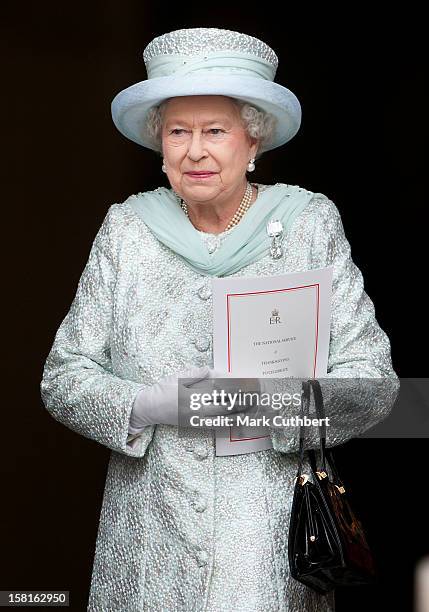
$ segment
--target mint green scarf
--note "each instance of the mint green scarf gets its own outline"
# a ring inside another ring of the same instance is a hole
[[[211,276],[226,276],[239,270],[243,267],[269,254],[272,239],[268,235],[266,229],[268,222],[272,219],[280,220],[283,225],[283,237],[287,234],[294,221],[312,199],[313,193],[297,186],[278,183],[269,186],[262,191],[237,225],[224,239],[216,252],[210,254],[201,237],[181,208],[179,200],[173,190],[161,187],[153,191],[139,193],[129,198],[129,204],[135,212],[145,223],[160,241],[175,252],[193,269],[202,275]]]

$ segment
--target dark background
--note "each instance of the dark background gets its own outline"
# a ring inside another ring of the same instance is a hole
[[[340,210],[354,260],[364,275],[366,291],[375,304],[377,320],[391,340],[394,368],[400,377],[425,377],[428,364],[418,349],[425,340],[426,305],[424,296],[427,262],[427,204],[423,163],[423,122],[427,109],[423,75],[423,49],[425,42],[422,17],[409,2],[378,15],[361,4],[343,9],[317,11],[307,3],[299,13],[282,4],[175,5],[146,1],[3,4],[3,145],[5,176],[3,183],[3,273],[7,311],[4,323],[7,341],[4,353],[3,401],[1,536],[2,552],[0,589],[69,589],[73,610],[85,610],[89,586],[109,450],[68,430],[50,417],[40,400],[39,387],[43,365],[56,331],[71,303],[92,242],[109,206],[134,193],[167,184],[160,157],[124,138],[111,123],[110,103],[117,91],[146,78],[141,52],[154,36],[183,27],[217,27],[241,31],[259,37],[273,47],[280,59],[276,80],[292,90],[301,102],[303,113],[301,129],[287,145],[263,155],[251,177],[255,182],[297,184],[330,197]],[[426,477],[427,439],[361,440],[353,440],[337,450],[345,482],[349,483],[382,573],[379,586],[337,590],[337,610],[387,609],[406,611],[412,609],[414,564],[429,549],[423,481]]]

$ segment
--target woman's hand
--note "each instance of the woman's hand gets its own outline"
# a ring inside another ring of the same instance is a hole
[[[280,407],[278,403],[280,399],[276,397],[276,404],[274,408],[272,404],[273,394],[278,396],[281,395],[281,400],[285,402],[285,406],[290,406],[293,398],[293,407],[300,405],[300,401],[302,384],[302,379],[296,378],[282,379],[281,384],[281,393],[279,393],[278,379],[269,378],[247,377],[246,378],[236,377],[233,374],[215,369],[209,369],[209,379],[213,379],[213,388],[220,391],[223,389],[228,396],[236,402],[231,412],[236,412],[245,413],[251,409],[254,416],[273,416],[278,413]],[[240,403],[240,392],[245,394]],[[198,384],[194,388],[198,388]]]
[[[224,405],[229,407],[226,414],[235,413],[244,413],[253,407],[259,405],[259,399],[265,388],[265,384],[264,379],[253,377],[237,377],[230,373],[216,369],[210,368],[208,378],[212,381],[213,389],[219,392],[224,391],[226,400]],[[244,393],[252,395],[243,396]]]
[[[212,393],[214,388],[225,388],[225,386],[218,384],[213,380],[215,371],[206,366],[201,367],[194,367],[176,374],[165,377],[153,385],[140,390],[135,399],[129,423],[129,434],[137,434],[145,427],[149,425],[160,424],[178,425],[180,411],[185,415],[189,414],[192,396],[196,393]],[[201,412],[206,416],[214,416],[231,414],[243,410],[243,405],[235,408],[227,404],[221,405],[203,405]],[[236,388],[236,382],[232,381],[228,387],[231,391]],[[229,376],[228,374],[218,373],[224,377]],[[178,379],[189,379],[193,379],[189,381]]]
[[[226,394],[233,394],[242,392],[251,393],[256,393],[259,395],[262,391],[263,386],[262,379],[254,377],[253,378],[249,377],[244,378],[235,376],[228,372],[217,369],[209,368],[208,378],[213,381],[213,388],[219,391],[224,390]]]
[[[261,389],[260,379],[256,378],[238,378],[229,373],[209,368],[207,379],[199,381],[192,385],[192,394],[197,401],[197,394],[210,393],[212,401],[209,404],[198,402],[202,404],[198,412],[200,416],[211,417],[225,415],[229,415],[246,412],[252,405],[256,405],[257,398],[255,398],[254,394],[260,395]],[[246,398],[246,403],[243,399],[242,393],[252,393],[253,400],[253,404],[250,403],[251,399]]]

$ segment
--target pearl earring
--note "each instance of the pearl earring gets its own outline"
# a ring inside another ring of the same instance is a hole
[[[166,172],[166,167],[164,163],[162,165],[162,170],[165,174]]]
[[[253,163],[255,160],[255,158],[252,158],[248,164],[247,169],[248,172],[251,172],[255,170],[255,164]]]

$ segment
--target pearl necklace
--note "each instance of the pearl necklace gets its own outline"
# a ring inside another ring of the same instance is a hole
[[[251,206],[252,192],[252,186],[248,181],[245,193],[234,215],[223,232],[228,230],[232,227],[238,224],[241,219],[245,213]],[[180,198],[180,204],[187,217],[189,218],[188,209],[187,204]]]

